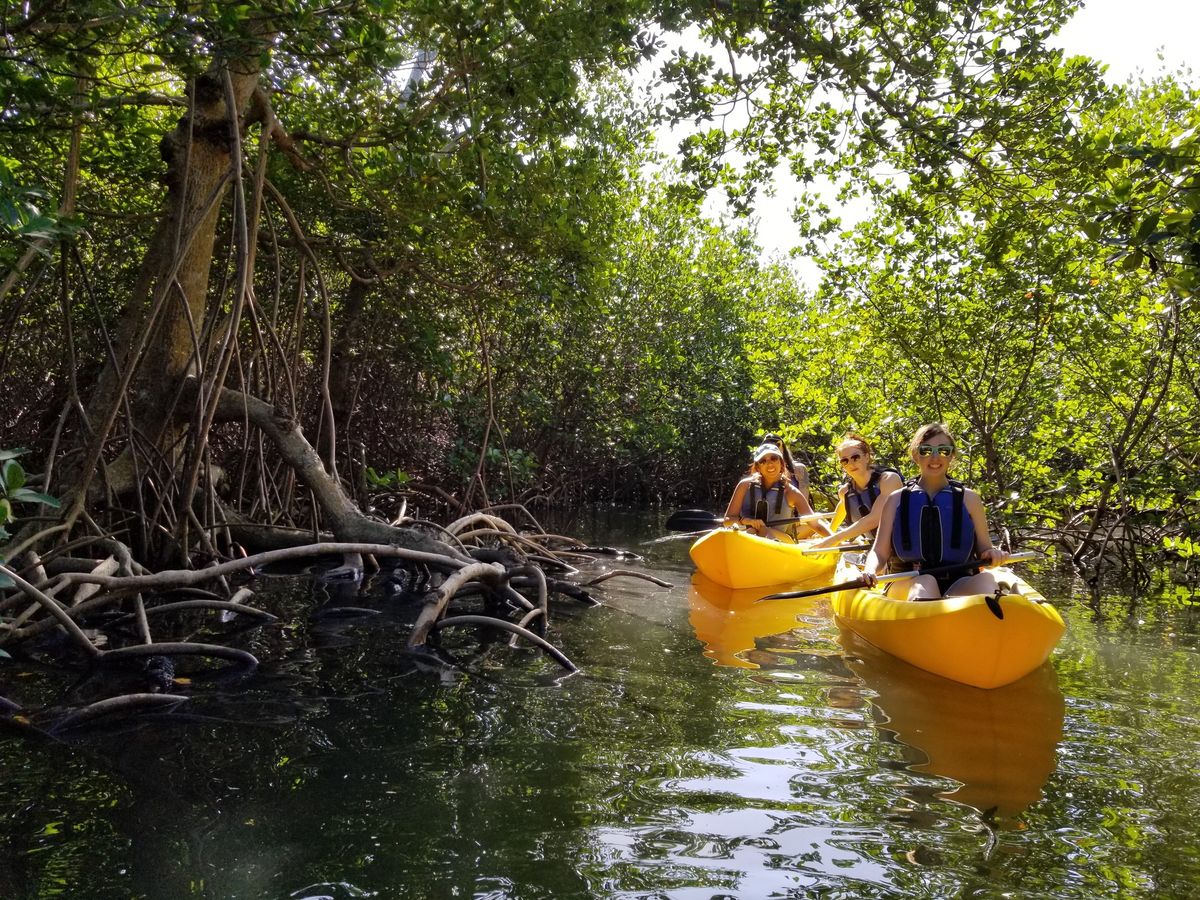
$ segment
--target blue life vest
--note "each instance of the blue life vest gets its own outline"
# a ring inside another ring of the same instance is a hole
[[[773,488],[765,490],[761,484],[752,483],[744,494],[741,509],[741,516],[749,518],[760,518],[769,524],[775,521],[795,517],[796,513],[787,499],[782,476]],[[765,502],[765,516],[759,508],[760,502]]]
[[[961,562],[973,556],[975,541],[974,523],[965,507],[964,488],[960,482],[949,480],[948,485],[931,498],[914,478],[901,491],[892,536],[893,554],[906,563],[919,563],[924,567]]]
[[[867,484],[863,489],[859,489],[853,479],[848,476],[843,479],[847,487],[843,500],[845,507],[845,520],[847,524],[852,524],[856,517],[860,519],[865,517],[870,512],[880,495],[879,483],[884,472],[893,472],[899,475],[898,470],[888,467],[875,467]]]

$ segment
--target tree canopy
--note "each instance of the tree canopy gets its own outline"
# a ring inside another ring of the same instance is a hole
[[[147,3],[50,1],[0,5],[0,230],[0,367],[5,407],[0,447],[29,446],[71,524],[101,503],[150,555],[188,555],[213,523],[257,519],[317,529],[418,489],[428,506],[527,500],[710,498],[724,493],[756,431],[782,430],[830,487],[829,441],[851,425],[867,430],[893,455],[919,421],[944,417],[968,436],[970,476],[1030,530],[1078,527],[1080,560],[1130,534],[1126,549],[1189,539],[1196,456],[1192,297],[1200,264],[1195,91],[1185,80],[1106,86],[1095,61],[1067,57],[1046,42],[1078,6],[1066,0],[650,3],[440,2],[385,0]],[[824,177],[873,205],[873,217],[849,231],[812,195],[797,213],[796,243],[819,260],[825,280],[811,295],[781,266],[762,262],[751,232],[703,216],[703,194],[718,188],[743,212],[783,164],[805,184]],[[662,122],[691,125],[676,160],[655,159],[650,136]],[[263,400],[304,438],[282,448],[245,398]],[[645,106],[632,86],[634,70],[655,72],[657,106]],[[296,491],[296,471],[328,484],[331,493]]]

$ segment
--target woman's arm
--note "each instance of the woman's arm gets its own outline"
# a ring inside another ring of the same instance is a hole
[[[874,542],[864,564],[864,577],[870,586],[874,585],[876,576],[886,567],[892,555],[892,530],[900,495],[898,491],[894,491],[874,505],[877,508],[881,507],[879,524]]]
[[[975,550],[978,558],[988,561],[989,565],[1001,565],[1008,556],[1003,551],[993,546],[986,514],[986,509],[979,494],[974,489],[966,488],[964,492],[964,502],[967,510],[971,517],[975,534]]]
[[[830,528],[835,531],[845,519],[846,515],[846,507],[845,496],[848,489],[847,485],[843,484],[838,487],[838,500],[834,510],[833,516],[830,522]]]
[[[886,472],[881,475],[879,483],[880,494],[866,516],[835,532],[830,538],[823,541],[816,546],[832,546],[866,533],[876,528],[880,521],[885,499],[903,485],[899,476],[892,472]],[[845,496],[849,486],[844,485],[841,489],[841,500],[839,509],[844,509],[846,501]]]

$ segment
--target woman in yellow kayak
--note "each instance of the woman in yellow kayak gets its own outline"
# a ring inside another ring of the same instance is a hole
[[[942,573],[923,575],[891,583],[888,592],[892,597],[925,600],[955,595],[990,594],[998,590],[994,574],[980,570],[980,563],[991,566],[1002,564],[1007,555],[992,545],[984,506],[977,492],[948,477],[956,454],[954,438],[943,423],[933,423],[918,429],[909,445],[910,456],[920,471],[918,478],[883,499],[876,539],[865,561],[863,576],[872,587],[880,571],[898,561],[903,568],[898,571],[964,563],[961,567]]]
[[[784,463],[784,474],[791,477],[796,487],[804,496],[810,507],[812,503],[808,471],[806,466],[792,456],[786,444],[780,436],[774,433],[766,433],[760,443],[773,445],[780,450]]]
[[[903,486],[903,481],[898,471],[874,464],[872,448],[860,434],[850,432],[845,434],[835,449],[845,477],[839,489],[839,503],[833,519],[836,532],[812,546],[817,547],[829,547],[844,543],[862,535],[872,537],[879,523],[884,499]]]
[[[828,530],[822,523],[801,524],[794,531],[786,526],[772,524],[783,520],[811,514],[812,509],[804,494],[797,488],[791,477],[785,477],[785,460],[780,448],[771,443],[764,443],[754,450],[751,474],[739,481],[728,504],[724,520],[725,525],[741,525],[758,535],[789,543],[812,534],[828,535]]]

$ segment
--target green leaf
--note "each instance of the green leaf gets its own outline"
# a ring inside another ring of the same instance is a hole
[[[1144,256],[1142,252],[1136,251],[1125,257],[1121,264],[1121,268],[1125,271],[1133,271],[1140,267],[1144,260]]]
[[[30,489],[21,487],[9,495],[13,501],[32,503],[40,503],[48,505],[54,508],[60,508],[60,503],[58,499],[50,495]]]
[[[0,450],[0,462],[15,458],[30,452],[26,449],[12,449],[8,450]]]
[[[7,460],[0,469],[0,485],[7,494],[11,494],[25,484],[25,470],[14,460]]]
[[[1140,223],[1134,236],[1134,240],[1138,242],[1144,242],[1154,231],[1158,224],[1160,215],[1156,212],[1150,214]]]

